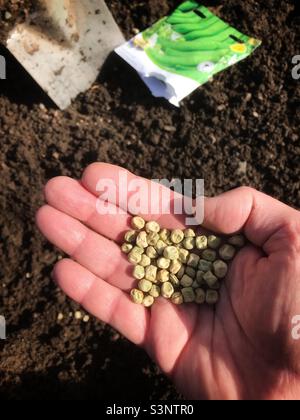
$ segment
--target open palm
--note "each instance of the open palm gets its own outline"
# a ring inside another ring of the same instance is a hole
[[[55,178],[46,185],[45,196],[48,203],[37,212],[37,224],[44,235],[72,258],[62,260],[55,266],[53,274],[55,279],[64,292],[101,320],[110,324],[135,344],[143,346],[164,372],[172,378],[180,391],[189,398],[229,399],[246,398],[300,398],[300,343],[291,338],[292,317],[300,314],[300,266],[298,257],[300,248],[300,217],[298,212],[271,198],[248,188],[241,188],[205,201],[205,228],[226,234],[243,230],[251,243],[237,255],[222,286],[221,299],[216,308],[192,304],[176,306],[164,299],[159,299],[150,310],[132,303],[127,293],[134,283],[129,264],[119,248],[124,233],[129,227],[130,215],[125,213],[117,215],[100,215],[96,210],[96,186],[100,178],[114,179],[118,185],[118,172],[122,169],[111,165],[96,163],[86,169],[80,182],[66,177]],[[172,214],[154,218],[165,228],[183,227],[183,222]]]

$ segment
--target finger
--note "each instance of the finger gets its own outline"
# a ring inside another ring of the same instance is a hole
[[[124,290],[129,289],[134,284],[134,280],[131,274],[132,268],[129,263],[121,252],[119,246],[114,242],[94,232],[75,219],[49,206],[44,206],[38,212],[36,218],[38,227],[46,238],[56,246],[66,253],[83,266],[97,276]]]
[[[108,204],[109,209],[109,213],[104,215],[97,211],[97,201],[96,197],[84,188],[81,183],[71,178],[65,177],[55,177],[47,183],[44,191],[46,200],[51,206],[81,221],[93,230],[110,239],[121,242],[124,236],[124,232],[129,229],[130,225],[129,223],[130,219],[129,215],[125,212],[120,213],[118,208],[112,204]]]
[[[288,233],[289,227],[293,236],[291,224],[299,228],[300,223],[299,212],[276,200],[269,196],[248,187],[242,187],[223,194],[217,197],[205,199],[205,211],[204,226],[208,229],[228,234],[231,234],[243,230],[249,240],[254,244],[263,248],[267,253],[275,251],[279,245],[281,247],[287,244],[290,238]],[[286,229],[287,237],[281,236],[282,229]],[[274,241],[277,237],[278,242]]]
[[[142,305],[137,305],[132,302],[127,294],[97,277],[85,268],[72,260],[66,259],[56,264],[53,273],[54,279],[61,288],[70,298],[79,303],[90,313],[104,322],[109,324],[134,343],[140,345],[144,345],[149,318],[149,314]]]
[[[135,201],[137,191],[141,192],[140,203],[144,208],[139,214],[143,216],[146,220],[157,220],[163,226],[170,229],[185,226],[185,215],[175,213],[180,213],[180,203],[182,203],[181,195],[172,191],[171,190],[156,183],[137,176],[124,169],[117,166],[103,163],[94,163],[85,170],[81,181],[83,186],[98,198],[100,189],[100,183],[104,180],[109,180],[111,185],[116,186],[115,194],[112,195],[115,204],[124,210],[130,212],[130,208]],[[139,186],[137,183],[141,183]]]

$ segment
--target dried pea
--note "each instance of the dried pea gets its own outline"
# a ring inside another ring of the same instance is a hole
[[[198,269],[201,271],[206,272],[211,270],[212,268],[212,262],[202,259],[199,260]]]
[[[170,237],[171,241],[175,244],[179,244],[184,238],[184,234],[182,230],[180,229],[176,229],[172,231]]]
[[[205,272],[198,270],[196,274],[196,280],[197,282],[200,286],[203,285],[204,282],[203,277],[205,273]]]
[[[195,244],[197,249],[202,250],[206,249],[208,246],[208,240],[206,236],[205,235],[201,235],[196,237]]]
[[[213,287],[218,281],[218,279],[210,270],[203,275],[203,279],[209,287]]]
[[[178,257],[180,262],[184,263],[188,263],[187,262],[189,255],[189,251],[186,249],[182,248],[180,249],[179,250],[179,257]]]
[[[181,293],[180,292],[177,292],[173,293],[173,294],[171,298],[172,303],[176,305],[181,305],[183,302],[183,297]]]
[[[219,254],[222,259],[226,261],[232,260],[234,256],[236,251],[235,252],[235,248],[231,245],[225,244],[219,250]]]
[[[191,287],[193,283],[193,278],[192,278],[186,274],[184,275],[183,276],[180,281],[181,286],[186,287]]]
[[[204,304],[206,300],[206,292],[201,288],[197,288],[195,291],[195,302],[198,304]]]
[[[165,242],[166,241],[168,240],[170,235],[170,231],[167,229],[161,229],[159,233],[160,239]]]
[[[228,266],[225,262],[221,260],[218,260],[213,263],[213,269],[215,276],[221,279],[225,277],[228,271]]]
[[[124,236],[124,240],[129,243],[134,243],[136,239],[137,235],[137,232],[133,230],[130,230],[126,232]]]
[[[133,245],[129,243],[124,243],[121,247],[122,252],[126,254],[127,254],[133,249]]]
[[[245,242],[245,237],[242,235],[236,235],[234,236],[233,236],[228,239],[228,243],[231,245],[238,247],[240,247],[240,248],[244,246],[246,241]]]
[[[136,245],[140,247],[141,248],[146,248],[148,247],[147,234],[145,231],[143,231],[139,233],[136,239]]]
[[[154,232],[151,232],[147,234],[147,241],[150,246],[156,246],[156,245],[160,238],[158,234]]]
[[[210,235],[208,238],[208,244],[209,248],[216,249],[217,249],[221,246],[222,240],[221,238],[214,235]]]
[[[145,271],[144,267],[143,267],[140,265],[136,265],[133,270],[133,276],[134,278],[139,280],[143,279],[145,275]]]
[[[148,280],[144,279],[141,279],[138,283],[138,287],[141,291],[146,293],[150,291],[152,287],[152,282]]]
[[[157,280],[161,282],[161,283],[168,282],[169,280],[170,274],[167,270],[163,269],[161,270],[159,270],[157,274]]]
[[[180,269],[176,274],[177,278],[180,279],[182,278],[185,273],[185,267],[183,266],[182,265]]]
[[[195,238],[191,237],[190,237],[183,239],[183,245],[185,249],[190,250],[194,249],[195,247]]]
[[[196,270],[194,268],[190,267],[186,267],[185,270],[185,274],[186,274],[190,277],[194,279],[196,276]]]
[[[134,247],[130,252],[128,255],[128,261],[133,264],[135,265],[140,263],[142,256],[143,251],[142,249],[138,247]]]
[[[156,249],[152,246],[148,246],[146,249],[146,255],[151,259],[157,258],[158,255]]]
[[[145,228],[146,232],[148,233],[152,232],[157,233],[160,231],[160,227],[158,223],[154,221],[150,221],[146,223]]]
[[[159,239],[156,244],[155,246],[156,252],[157,250],[158,255],[162,255],[164,250],[167,245],[165,242]]]
[[[173,246],[167,246],[164,250],[163,254],[165,258],[169,259],[170,260],[177,260],[179,256],[179,253],[177,247]]]
[[[151,259],[145,254],[144,253],[141,257],[141,260],[139,264],[140,265],[143,267],[149,266],[151,263]]]
[[[150,266],[145,267],[145,279],[151,281],[151,282],[155,282],[156,281],[157,271],[157,267],[151,264],[152,265],[148,265]]]
[[[195,280],[194,279],[192,286],[190,286],[194,289],[195,289],[199,288],[199,285],[197,281]]]
[[[218,302],[219,298],[219,293],[217,291],[213,290],[208,290],[206,293],[206,303],[210,305],[214,305]]]
[[[163,297],[168,299],[171,298],[174,293],[174,289],[173,285],[169,282],[164,282],[161,287],[161,294]]]
[[[174,287],[179,287],[180,283],[180,282],[176,275],[171,273],[170,273],[169,277],[169,281],[171,282]]]
[[[182,289],[181,292],[183,296],[183,299],[185,303],[191,303],[195,301],[195,293],[193,288],[191,287],[186,287]]]
[[[168,269],[170,265],[171,262],[170,259],[169,259],[162,257],[157,260],[157,266],[162,269]]]
[[[141,230],[145,227],[145,223],[144,219],[138,216],[136,216],[132,218],[131,223],[132,227],[137,230]]]
[[[203,259],[212,262],[216,260],[217,256],[217,254],[215,250],[209,249],[207,249],[203,251],[201,257]]]
[[[200,259],[199,255],[192,253],[190,253],[187,263],[187,265],[193,268],[197,268],[197,267],[199,263]]]
[[[147,295],[143,300],[143,302],[142,302],[145,307],[147,307],[147,308],[152,306],[154,302],[154,297],[150,295]]]
[[[160,288],[159,286],[154,284],[154,286],[153,284],[149,292],[149,293],[152,297],[156,298],[160,296]]]
[[[136,289],[132,289],[130,293],[132,301],[137,304],[142,304],[144,297],[144,293],[140,290]]]
[[[175,274],[176,274],[181,270],[182,266],[182,264],[177,260],[172,260],[169,269],[170,273]]]
[[[190,237],[195,237],[196,235],[194,230],[190,228],[186,229],[184,231],[184,236],[185,238]]]

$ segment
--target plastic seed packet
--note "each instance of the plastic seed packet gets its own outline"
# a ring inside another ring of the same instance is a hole
[[[200,86],[211,80],[215,74],[246,58],[261,44],[259,40],[246,36],[226,23],[205,7],[201,5],[196,1],[185,1],[170,15],[161,19],[151,27],[141,33],[125,44],[116,49],[117,53],[137,71],[149,88],[154,96],[166,98],[172,104],[179,106],[180,101]]]

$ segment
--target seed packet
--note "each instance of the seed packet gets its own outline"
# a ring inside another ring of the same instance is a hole
[[[222,20],[207,8],[201,5],[196,1],[185,1],[170,15],[161,19],[151,27],[136,36],[130,41],[116,49],[116,52],[136,70],[149,88],[154,96],[167,98],[174,105],[179,106],[180,101],[200,86],[211,80],[215,74],[233,65],[249,56],[261,43],[259,40],[246,36]]]

